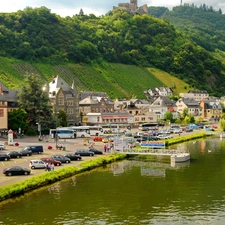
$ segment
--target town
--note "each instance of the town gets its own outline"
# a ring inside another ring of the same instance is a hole
[[[203,90],[190,90],[186,93],[180,93],[178,101],[170,98],[173,94],[172,88],[166,87],[159,87],[143,91],[145,92],[146,99],[117,99],[113,100],[108,97],[106,93],[102,92],[77,92],[74,83],[73,83],[71,87],[59,76],[55,76],[51,81],[43,87],[43,91],[48,93],[50,103],[53,107],[53,114],[55,115],[62,110],[66,112],[68,126],[83,125],[96,125],[119,124],[131,127],[137,127],[143,123],[158,123],[166,120],[166,115],[171,114],[174,121],[179,120],[179,116],[186,110],[187,114],[193,117],[196,121],[218,123],[222,115],[225,98],[224,97],[218,98],[213,96],[209,96],[208,92]],[[1,104],[0,113],[0,128],[1,132],[8,131],[8,112],[19,108],[17,103],[19,90],[9,90],[4,84],[0,82],[0,100]]]

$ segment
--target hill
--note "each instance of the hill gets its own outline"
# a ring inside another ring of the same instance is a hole
[[[72,83],[72,77],[78,85],[78,89],[82,90],[105,91],[112,97],[127,97],[131,95],[143,97],[143,90],[154,87],[154,85],[160,86],[164,84],[146,68],[156,68],[166,72],[188,84],[192,89],[203,89],[214,95],[219,96],[225,94],[225,67],[221,61],[222,54],[217,55],[201,47],[177,30],[167,21],[146,15],[132,15],[122,10],[117,9],[104,16],[98,17],[91,15],[76,15],[72,17],[61,18],[45,7],[32,9],[28,7],[24,10],[13,13],[0,13],[1,31],[0,40],[2,44],[0,48],[0,56],[4,57],[3,61],[11,60],[11,65],[3,63],[0,73],[0,77],[13,75],[12,81],[20,81],[25,71],[22,67],[28,67],[30,71],[34,71],[42,76],[47,82],[53,74],[58,74]],[[11,86],[17,86],[16,82]]]

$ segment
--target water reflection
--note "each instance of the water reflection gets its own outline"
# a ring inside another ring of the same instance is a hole
[[[117,163],[68,179],[22,197],[14,202],[11,201],[0,206],[0,224],[30,224],[34,225],[45,224],[49,225],[54,224],[113,224],[117,225],[122,224],[166,224],[180,225],[187,224],[209,224],[216,225],[225,224],[225,175],[225,141],[217,139],[202,139],[194,143],[190,142],[180,145],[175,146],[175,148],[181,148],[191,153],[191,161],[186,163],[171,165],[169,157],[136,157],[132,159]]]

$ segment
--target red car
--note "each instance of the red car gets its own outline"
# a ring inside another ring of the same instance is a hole
[[[102,137],[98,136],[94,136],[96,137],[93,137],[93,141],[102,141]]]
[[[59,162],[61,161],[55,160],[52,158],[42,158],[40,159],[46,163],[53,164],[56,166],[59,166],[63,163]]]

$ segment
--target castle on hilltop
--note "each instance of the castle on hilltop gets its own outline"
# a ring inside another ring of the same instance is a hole
[[[118,9],[123,9],[132,14],[138,13],[141,14],[148,14],[148,9],[147,4],[144,5],[140,7],[138,7],[138,1],[136,0],[130,0],[130,3],[119,3],[117,8],[115,5],[113,8],[113,10],[120,8]]]

